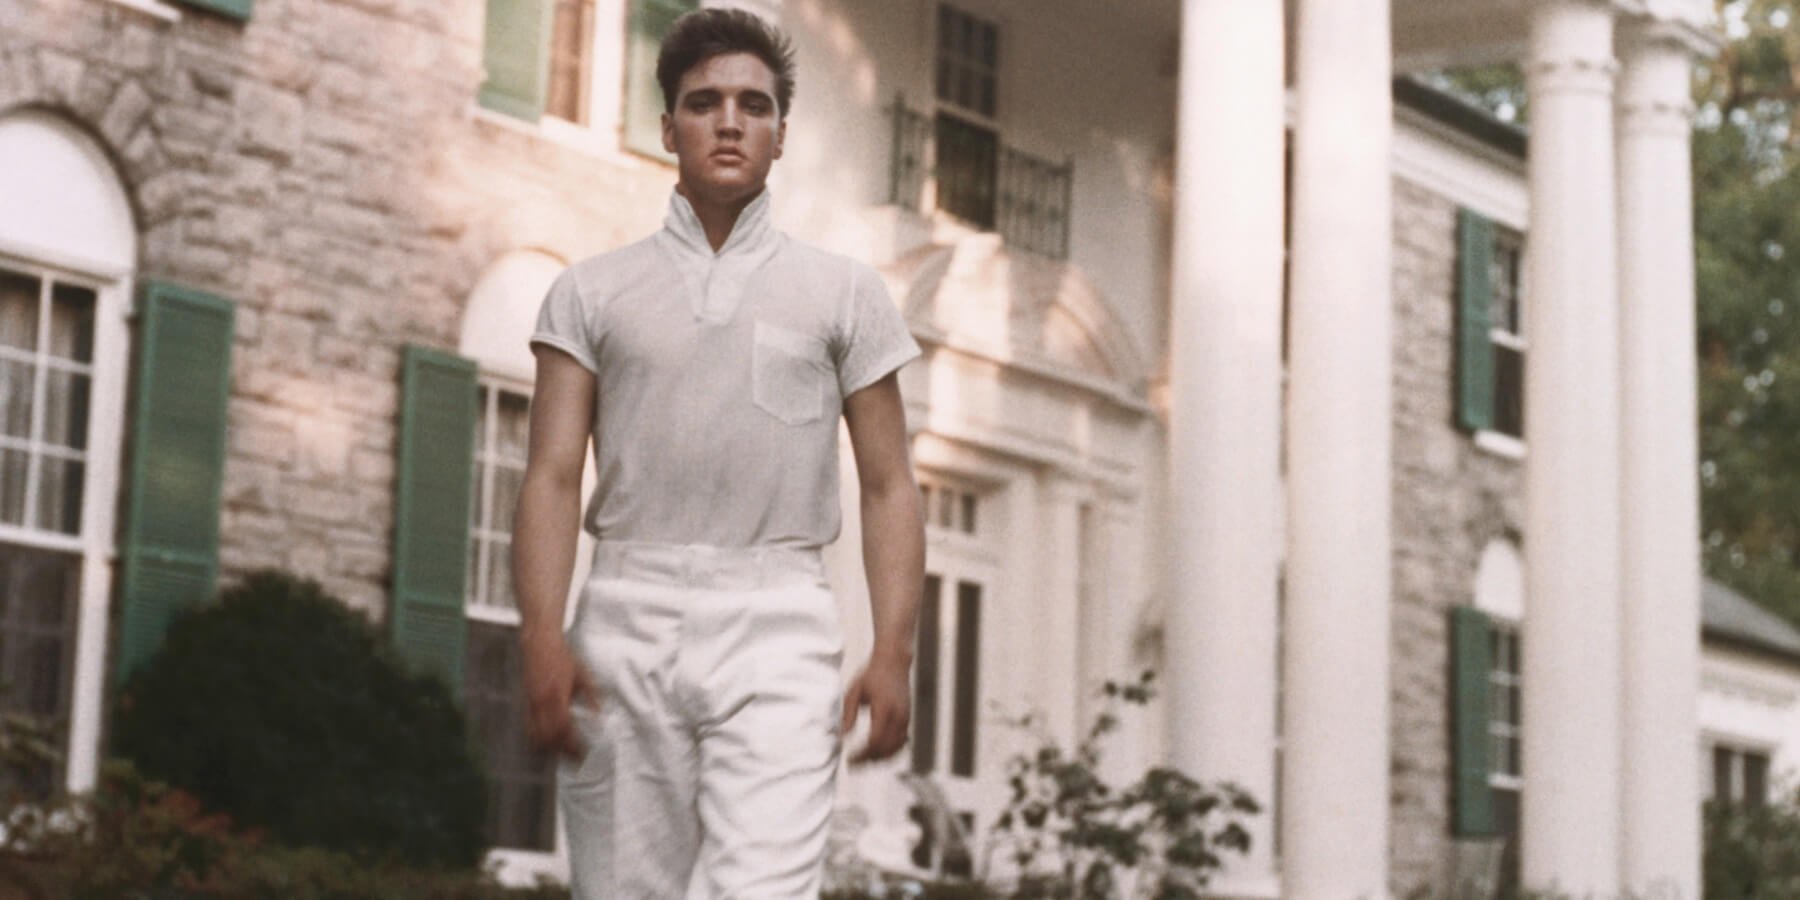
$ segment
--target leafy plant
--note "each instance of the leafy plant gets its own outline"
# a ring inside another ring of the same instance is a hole
[[[1070,751],[1043,734],[1029,715],[1017,724],[1038,731],[1042,740],[1037,752],[1012,758],[1007,769],[1011,799],[996,821],[993,836],[1016,870],[1005,895],[1018,900],[1125,900],[1181,900],[1198,897],[1212,875],[1224,864],[1224,854],[1248,852],[1251,840],[1242,820],[1261,811],[1251,795],[1231,784],[1208,786],[1173,768],[1157,765],[1123,788],[1110,785],[1101,774],[1101,743],[1119,724],[1116,710],[1120,704],[1143,706],[1153,697],[1154,672],[1146,671],[1135,682],[1107,682],[1104,688],[1108,703],[1079,744]]]

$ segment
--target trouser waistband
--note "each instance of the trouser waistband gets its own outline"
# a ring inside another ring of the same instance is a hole
[[[819,548],[774,546],[724,547],[708,545],[606,540],[597,543],[590,576],[713,590],[756,590],[803,583],[816,584],[824,581],[822,557]]]

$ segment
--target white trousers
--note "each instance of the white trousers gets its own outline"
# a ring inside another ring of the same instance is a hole
[[[587,749],[579,763],[565,760],[559,769],[558,792],[567,827],[574,900],[800,900],[817,897],[840,750],[842,632],[817,550],[601,542],[568,638],[595,680],[601,699],[598,714],[578,704],[574,715]]]

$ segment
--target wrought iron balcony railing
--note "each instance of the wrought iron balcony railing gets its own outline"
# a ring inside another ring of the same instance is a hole
[[[996,130],[949,111],[941,111],[932,116],[910,108],[897,96],[892,107],[892,146],[889,201],[913,211],[940,210],[982,229],[998,232],[1009,245],[1061,260],[1068,255],[1073,161],[1058,164],[1001,143]]]

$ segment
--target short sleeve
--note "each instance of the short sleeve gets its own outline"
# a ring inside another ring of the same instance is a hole
[[[852,266],[850,298],[837,353],[837,374],[841,396],[846,397],[874,383],[920,355],[920,348],[911,335],[901,314],[892,301],[880,277],[866,266],[858,264]]]
[[[543,344],[565,352],[591,373],[598,373],[596,350],[597,345],[590,327],[590,311],[578,287],[573,268],[566,270],[554,281],[541,305],[534,331],[529,341],[533,345]]]

